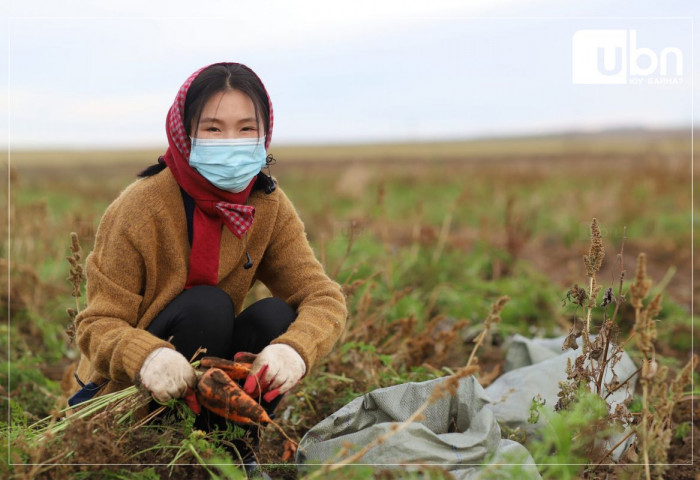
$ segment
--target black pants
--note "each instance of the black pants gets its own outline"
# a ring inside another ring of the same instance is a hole
[[[207,349],[206,354],[199,356],[214,356],[231,360],[236,352],[258,353],[274,339],[284,333],[296,317],[296,312],[281,299],[273,297],[263,299],[253,304],[236,316],[234,314],[234,305],[229,295],[217,287],[211,286],[195,286],[181,293],[159,313],[146,330],[172,343],[189,361],[200,346]],[[214,427],[225,428],[226,420],[204,409],[194,425],[202,430],[211,431]],[[282,396],[270,402],[261,401],[262,406],[271,414]]]
[[[199,347],[207,348],[206,356],[213,356],[230,359],[239,351],[258,353],[274,339],[284,333],[296,317],[296,312],[281,299],[272,297],[261,300],[248,307],[235,318],[234,313],[234,305],[229,295],[217,287],[211,286],[195,286],[181,293],[157,315],[146,330],[161,338],[169,340],[189,361]]]

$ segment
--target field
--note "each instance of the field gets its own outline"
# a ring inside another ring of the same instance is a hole
[[[350,313],[347,328],[336,348],[284,399],[278,410],[280,426],[298,441],[309,428],[351,400],[375,388],[448,375],[466,364],[493,303],[506,294],[510,298],[477,352],[480,382],[486,386],[500,373],[504,359],[504,340],[517,333],[530,337],[564,336],[586,309],[563,303],[573,285],[589,286],[583,255],[590,251],[592,218],[599,221],[606,254],[596,278],[601,287],[619,292],[620,262],[616,257],[623,245],[624,285],[614,328],[620,340],[632,336],[625,349],[640,366],[651,351],[670,382],[689,361],[699,336],[691,327],[698,300],[691,276],[699,269],[693,258],[690,133],[626,131],[609,133],[421,144],[271,148],[277,160],[271,171],[294,203],[306,225],[308,237],[327,272],[345,288]],[[71,152],[12,152],[8,194],[0,214],[9,217],[10,231],[2,238],[3,263],[12,262],[0,295],[10,322],[3,322],[2,415],[5,456],[13,464],[0,467],[2,478],[157,478],[170,472],[177,478],[206,478],[239,474],[236,468],[209,466],[224,454],[214,440],[191,431],[191,423],[134,428],[110,424],[108,419],[85,420],[42,443],[30,426],[66,406],[61,384],[64,369],[78,354],[65,331],[71,323],[65,309],[76,306],[68,279],[70,232],[76,232],[85,255],[91,249],[99,220],[109,202],[162,152]],[[665,465],[653,471],[665,478],[695,478],[691,440],[698,435],[697,389],[685,380],[675,396],[650,377],[648,383],[639,382],[630,411],[639,430],[655,408],[670,407],[670,420],[658,437],[668,440]],[[552,449],[530,448],[544,478],[644,478],[642,440],[627,465],[547,466]],[[648,277],[654,282],[644,305],[658,293],[664,293],[651,344],[643,344],[629,292],[639,255],[646,253]],[[265,429],[259,453],[260,463],[280,464],[283,438],[272,429]],[[591,440],[572,449],[571,456],[594,465]],[[273,477],[297,478],[292,466],[263,466]],[[367,478],[372,472],[357,466],[333,472],[351,478]],[[593,334],[604,322],[600,308],[592,308]],[[249,300],[268,295],[264,287],[254,286]],[[375,473],[382,478],[398,478],[393,473]],[[163,449],[146,448],[159,440]],[[697,367],[691,372],[697,386]]]

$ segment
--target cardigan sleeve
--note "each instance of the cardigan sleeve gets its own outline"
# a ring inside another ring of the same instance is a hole
[[[308,242],[303,224],[292,204],[280,189],[279,209],[270,241],[256,274],[257,278],[266,285],[273,295],[282,299],[297,310],[297,317],[285,333],[271,343],[285,343],[294,348],[304,359],[308,372],[317,360],[329,353],[344,328],[347,314],[345,299],[340,286],[326,275],[322,266],[315,256]]]
[[[142,299],[141,293],[145,279],[145,268],[142,255],[135,246],[129,231],[128,212],[113,205],[104,215],[97,232],[94,250],[86,259],[87,290],[87,306],[76,318],[76,341],[83,355],[87,356],[96,372],[105,378],[121,382],[136,382],[140,368],[150,352],[160,347],[175,348],[171,344],[142,329],[136,327]]]

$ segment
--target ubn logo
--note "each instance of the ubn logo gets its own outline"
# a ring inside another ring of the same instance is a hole
[[[675,84],[682,82],[683,68],[683,56],[680,48],[670,47],[664,48],[658,53],[650,48],[637,46],[637,30],[620,29],[616,30],[577,30],[572,37],[572,79],[574,84],[639,84],[643,83],[656,84],[660,83]],[[673,66],[674,73],[669,75],[669,63]]]

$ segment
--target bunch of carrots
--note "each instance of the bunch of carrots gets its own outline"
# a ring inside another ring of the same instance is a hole
[[[195,414],[200,414],[202,406],[214,413],[236,423],[245,425],[258,424],[271,424],[279,430],[287,440],[282,461],[289,461],[296,451],[297,443],[289,437],[278,425],[274,423],[265,410],[258,402],[244,391],[237,382],[249,376],[254,355],[246,354],[238,354],[234,360],[228,360],[216,357],[203,357],[200,362],[200,367],[208,369],[199,377],[195,390],[189,389],[184,398],[187,405],[192,409]]]
[[[204,373],[200,375],[195,390],[189,389],[184,399],[187,404],[196,414],[200,414],[202,406],[214,413],[239,424],[246,425],[256,423],[266,424],[273,422],[262,406],[242,389],[237,382],[249,376],[251,366],[250,362],[235,360],[228,360],[216,357],[203,357],[200,362],[200,367],[207,369]]]

